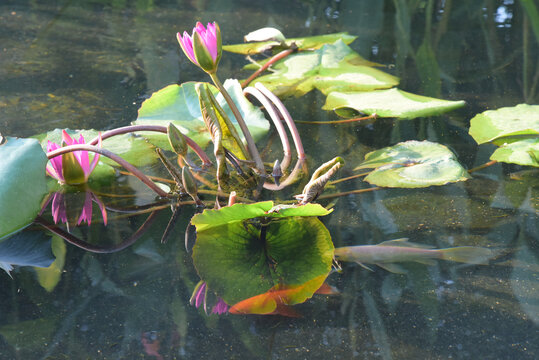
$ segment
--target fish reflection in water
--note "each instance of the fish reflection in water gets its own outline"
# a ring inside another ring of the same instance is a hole
[[[344,247],[336,248],[334,255],[337,260],[355,262],[367,269],[372,271],[366,264],[374,264],[390,272],[402,274],[406,273],[406,269],[395,263],[404,262],[416,262],[429,265],[435,264],[434,260],[439,259],[471,264],[488,264],[489,259],[495,256],[495,252],[489,249],[480,247],[468,246],[455,247],[442,249],[433,249],[431,246],[409,242],[404,237],[403,239],[389,240],[376,245],[365,245]]]

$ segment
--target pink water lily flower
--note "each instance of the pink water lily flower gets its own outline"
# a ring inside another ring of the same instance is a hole
[[[177,37],[179,43],[186,56],[195,64],[207,72],[215,72],[222,54],[222,47],[220,29],[216,22],[208,23],[206,28],[199,22],[197,22],[191,35],[184,31],[183,36],[178,32]]]
[[[75,151],[73,152],[52,158],[46,168],[47,173],[54,178],[61,184],[77,184],[86,183],[91,173],[95,168],[99,159],[99,154],[95,154],[91,163],[89,160],[89,155],[87,151]],[[82,134],[80,134],[79,139],[73,139],[64,129],[62,132],[62,146],[48,140],[47,147],[47,152],[50,152],[66,145],[85,144],[85,140]],[[101,140],[98,145],[101,146]]]

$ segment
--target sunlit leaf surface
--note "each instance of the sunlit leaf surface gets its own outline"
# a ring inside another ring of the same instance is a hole
[[[272,214],[284,215],[289,210],[285,209],[271,213],[272,202],[264,202],[246,205],[240,204],[218,210],[207,210],[192,219],[197,229],[197,241],[193,249],[193,260],[200,277],[207,283],[208,287],[230,304],[234,304],[245,299],[264,293],[275,286],[299,286],[317,277],[326,277],[329,273],[333,256],[333,246],[329,232],[315,216],[307,217],[294,216],[270,220]],[[324,214],[323,208],[316,206],[305,207],[307,214]],[[266,225],[260,226],[260,218],[265,218]],[[309,298],[302,290],[302,297]]]
[[[330,92],[322,109],[329,110],[333,110],[338,114],[348,114],[350,109],[369,115],[376,113],[380,117],[393,117],[401,119],[409,119],[437,115],[466,105],[464,101],[449,101],[413,94],[394,88],[393,89],[364,92]]]
[[[38,141],[34,139],[22,139],[7,137],[7,141],[0,146],[0,205],[0,239],[30,224],[39,212],[41,201],[47,192],[45,167],[48,160]]]
[[[343,42],[339,40],[332,44],[327,44],[315,51],[309,52],[302,52],[291,55],[273,65],[275,72],[271,74],[259,77],[257,81],[262,83],[277,95],[287,96],[291,95],[300,96],[316,88],[326,94],[332,91],[365,91],[389,88],[398,84],[398,78],[384,72],[373,67]]]
[[[201,146],[206,146],[210,141],[210,136],[203,121],[194,82],[188,82],[181,85],[170,85],[154,93],[149,99],[144,102],[139,110],[138,117],[134,124],[158,125],[167,126],[171,121],[184,134],[190,137]],[[241,87],[236,80],[229,79],[223,84],[238,107],[255,140],[263,136],[269,128],[269,123],[259,109],[253,105],[243,96]],[[143,136],[155,145],[166,149],[170,147],[166,134],[142,132]],[[214,86],[209,85],[220,105],[225,111],[234,124],[236,124],[235,118],[223,97]],[[237,130],[241,134],[240,127],[236,125]]]
[[[460,165],[455,156],[448,148],[440,144],[427,141],[408,141],[368,153],[365,157],[365,161],[355,169],[375,168],[364,180],[378,186],[411,188],[426,187],[434,185],[443,185],[452,182],[462,181],[469,178],[467,171]]]
[[[495,160],[501,162],[511,163],[523,165],[539,167],[539,137],[527,139],[516,141],[500,147],[490,156],[491,160]]]
[[[324,44],[333,43],[338,40],[342,40],[345,44],[349,44],[354,41],[357,37],[344,32],[345,33],[326,34],[317,36],[294,38],[290,38],[285,40],[286,45],[289,46],[293,43],[301,50],[316,50],[323,46]],[[263,52],[269,49],[281,50],[282,48],[278,41],[265,41],[263,42],[257,42],[242,44],[227,45],[223,46],[223,50],[246,55],[251,55]]]
[[[488,142],[493,142],[499,145],[523,139],[527,137],[536,138],[539,136],[539,105],[534,105],[520,104],[513,107],[507,107],[494,110],[489,110],[479,114],[471,119],[469,133],[479,145]]]

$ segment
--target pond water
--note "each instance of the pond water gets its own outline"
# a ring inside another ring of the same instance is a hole
[[[387,189],[318,200],[335,208],[331,214],[320,218],[329,230],[335,247],[373,244],[400,238],[440,248],[459,246],[478,246],[491,249],[495,255],[486,266],[439,261],[434,264],[403,263],[407,274],[392,273],[371,264],[372,272],[354,263],[342,263],[342,271],[331,273],[326,281],[340,292],[333,295],[317,295],[294,308],[302,317],[271,315],[208,315],[188,303],[199,278],[183,242],[196,208],[183,205],[166,243],[160,241],[171,216],[169,203],[160,203],[162,211],[142,211],[155,202],[155,195],[133,178],[123,175],[113,185],[89,184],[107,207],[108,225],[104,225],[96,203],[91,226],[62,227],[88,243],[87,251],[53,235],[52,250],[58,261],[48,270],[18,266],[9,275],[0,271],[0,359],[390,359],[535,359],[539,357],[539,271],[538,172],[532,168],[499,163],[476,172],[465,182],[418,189]],[[218,21],[225,44],[241,43],[246,33],[265,26],[279,27],[287,37],[308,36],[345,31],[359,37],[350,46],[368,60],[387,65],[383,70],[401,78],[399,89],[450,100],[466,100],[467,106],[443,115],[406,121],[382,118],[370,123],[329,124],[298,124],[311,170],[337,155],[347,162],[337,177],[349,177],[367,152],[408,140],[431,140],[446,145],[455,152],[460,162],[469,169],[486,163],[496,146],[476,144],[468,134],[469,120],[478,112],[524,103],[537,104],[538,43],[523,7],[513,0],[447,1],[269,1],[73,0],[40,2],[3,0],[0,4],[0,132],[4,135],[26,137],[59,128],[107,130],[134,122],[139,107],[152,93],[170,84],[210,79],[190,63],[179,48],[174,34],[191,28],[196,21]],[[302,97],[284,100],[295,120],[318,121],[338,119],[333,113],[321,110],[326,97],[315,90]],[[244,56],[224,52],[219,69],[220,78],[246,78]],[[51,234],[35,224],[19,234],[22,240],[49,244]],[[85,194],[69,193],[67,217],[76,224]],[[365,189],[373,186],[357,179],[336,184],[328,193]],[[280,194],[263,193],[264,200],[289,200],[305,186],[305,181]],[[272,130],[259,143],[273,157],[278,139]],[[144,166],[145,172],[168,176],[160,163]],[[422,56],[418,50],[424,41],[431,43],[431,56]],[[40,217],[46,222],[53,223],[50,207]],[[216,197],[202,194],[203,201]]]

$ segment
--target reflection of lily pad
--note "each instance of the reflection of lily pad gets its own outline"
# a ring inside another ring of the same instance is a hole
[[[194,82],[188,82],[181,85],[170,85],[154,93],[148,100],[144,101],[139,111],[135,125],[159,125],[166,126],[171,122],[184,134],[190,137],[201,146],[206,146],[210,141],[210,136],[204,124]],[[223,84],[238,107],[255,140],[261,138],[269,128],[269,123],[259,109],[253,105],[243,96],[241,87],[237,81],[229,79]],[[164,148],[170,148],[166,134],[141,132],[142,135],[155,145]],[[232,122],[236,125],[236,120],[226,102],[222,96],[215,87],[210,85],[217,101],[225,111]],[[236,127],[240,131],[239,126]]]
[[[408,141],[368,153],[365,157],[365,161],[355,169],[375,168],[364,180],[377,186],[415,188],[436,185],[443,185],[452,182],[462,181],[469,178],[467,171],[461,166],[452,152],[445,146],[427,141]]]
[[[338,40],[342,41],[346,44],[350,44],[358,37],[350,35],[347,33],[335,33],[333,34],[328,34],[316,36],[295,38],[290,38],[285,40],[285,44],[290,47],[293,43],[301,50],[316,50],[323,46],[324,44],[333,43]],[[261,53],[269,49],[282,50],[280,42],[276,41],[266,41],[262,42],[258,42],[241,44],[227,45],[223,46],[223,50],[246,55],[252,55],[257,53]]]
[[[272,212],[272,201],[252,204],[239,204],[219,210],[207,210],[193,218],[192,222],[197,227],[197,241],[193,249],[193,261],[202,280],[206,281],[208,287],[230,304],[261,294],[276,286],[299,286],[319,276],[326,277],[330,270],[333,254],[333,246],[328,230],[316,217],[281,217],[288,211],[301,212],[302,210],[283,209]],[[305,208],[306,213],[317,214],[328,213],[322,207],[300,206],[296,209]]]
[[[293,95],[300,96],[316,88],[326,94],[331,91],[365,91],[389,88],[398,84],[398,78],[374,68],[363,64],[361,57],[343,42],[339,40],[332,44],[327,44],[315,51],[293,54],[273,65],[275,72],[271,74],[262,76],[256,79],[278,95]]]
[[[539,167],[539,136],[534,138],[521,140],[499,147],[491,156],[490,159],[500,162],[512,163],[522,165]]]
[[[469,132],[478,144],[482,144],[488,142],[493,142],[499,145],[528,137],[537,138],[539,135],[539,105],[534,105],[520,104],[516,106],[501,108],[497,110],[492,110],[486,111],[475,116],[471,121]]]
[[[0,264],[5,263],[12,265],[25,266],[48,267],[54,261],[54,257],[51,251],[51,236],[44,232],[38,231],[22,231],[8,238],[0,244]]]
[[[38,142],[34,139],[20,139],[7,137],[7,141],[0,146],[0,204],[0,239],[30,224],[40,211],[40,203],[47,191],[46,184],[45,166],[48,160]]]
[[[449,101],[413,94],[394,88],[393,89],[364,92],[331,92],[328,96],[323,109],[328,110],[334,110],[338,114],[348,114],[347,109],[353,109],[359,112],[370,115],[375,113],[380,117],[395,117],[401,119],[412,119],[418,117],[437,115],[460,107],[464,106],[465,101]]]

